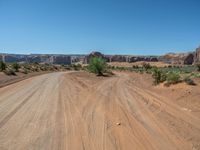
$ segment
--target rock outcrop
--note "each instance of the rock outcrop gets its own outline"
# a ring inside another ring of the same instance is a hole
[[[194,62],[197,63],[195,62],[200,62],[200,47],[196,49],[195,53]]]
[[[158,58],[157,57],[149,56],[144,57],[146,56],[131,56],[128,58],[128,62],[136,62],[141,61],[154,62],[158,62]]]
[[[194,53],[190,52],[192,53],[170,53],[163,55],[159,57],[159,61],[171,64],[181,64],[190,65],[194,63]]]
[[[128,61],[126,56],[119,55],[115,55],[110,57],[110,62],[127,62]]]
[[[104,55],[103,54],[99,52],[94,51],[88,55],[88,59],[89,58],[95,57],[104,58]]]
[[[90,59],[93,57],[103,58],[103,59],[107,60],[107,59],[102,53],[95,51],[91,52],[89,55],[85,56],[84,64],[85,62],[86,64],[89,63]]]

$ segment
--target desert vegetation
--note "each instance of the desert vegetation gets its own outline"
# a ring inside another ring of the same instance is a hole
[[[6,64],[2,61],[0,61],[0,71],[4,71],[6,68]]]
[[[160,83],[165,81],[167,77],[165,73],[162,73],[164,72],[156,68],[153,70],[152,76],[154,79],[154,84],[156,85]]]
[[[17,63],[13,63],[12,66],[12,70],[13,68],[15,72],[18,72],[20,67],[21,66]]]
[[[200,70],[200,62],[197,62],[196,65],[198,69],[199,72]]]
[[[96,57],[92,57],[90,60],[88,67],[88,70],[93,73],[94,73],[99,76],[103,76],[107,69],[107,65],[104,59]]]
[[[78,70],[82,69],[82,66],[80,65],[55,65],[47,64],[31,63],[25,63],[21,64],[17,63],[5,63],[1,61],[0,62],[0,72],[4,72],[7,75],[17,75],[19,73],[27,74],[35,72],[42,72],[46,71],[50,72],[55,71],[74,70]]]
[[[143,65],[133,65],[132,67],[108,66],[111,70],[123,71],[136,72],[141,74],[145,73],[153,75],[152,76],[154,85],[157,85],[161,83],[164,83],[165,86],[169,86],[172,84],[176,84],[182,82],[184,82],[189,85],[195,85],[193,78],[200,78],[199,68],[198,64],[196,65],[170,65],[162,67],[153,66],[148,63],[145,62],[141,64]]]

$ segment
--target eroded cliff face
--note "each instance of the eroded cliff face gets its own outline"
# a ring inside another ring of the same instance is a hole
[[[112,56],[110,58],[110,62],[128,62],[127,57],[128,56],[117,55]]]
[[[88,56],[87,54],[85,57],[84,63],[89,63],[91,58],[93,57],[104,58],[106,57],[101,53],[96,51],[91,52]]]
[[[196,49],[194,59],[195,64],[196,62],[200,62],[200,47]]]
[[[23,63],[36,63],[34,62],[40,63],[57,64],[71,64],[71,56],[63,55],[50,55],[46,54],[42,55],[38,54],[32,55],[33,54],[28,55],[12,54],[0,54],[0,61],[3,61],[7,63],[12,63],[16,62]]]
[[[9,62],[26,62],[31,63],[35,62],[42,63],[64,64],[71,64],[72,61],[74,62],[78,62],[89,63],[90,58],[93,57],[99,57],[104,59],[108,62],[137,62],[141,61],[150,62],[156,62],[158,61],[171,64],[183,64],[190,65],[200,61],[200,47],[198,48],[197,48],[195,52],[183,53],[170,53],[160,56],[144,56],[124,55],[105,55],[97,51],[93,51],[93,52],[87,55],[76,56],[75,59],[72,60],[71,55],[57,55],[43,54],[45,55],[38,54],[32,55],[6,54],[0,54],[0,61]]]
[[[105,59],[108,62],[134,62],[143,61],[152,62],[156,62],[158,61],[158,57],[154,56],[156,57],[152,56],[139,56],[123,55],[105,55],[99,52],[95,51],[89,54],[90,55],[85,56],[85,61],[83,62],[88,63],[89,63],[90,58],[93,57],[97,57]]]
[[[159,57],[159,61],[172,64],[183,64],[190,65],[194,63],[194,53],[192,52],[190,53],[170,53],[163,55]]]

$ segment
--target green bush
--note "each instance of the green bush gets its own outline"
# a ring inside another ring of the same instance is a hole
[[[158,69],[154,69],[152,75],[152,76],[154,80],[154,84],[156,85],[160,83],[165,81],[166,79],[166,74],[160,70]]]
[[[149,63],[143,63],[142,66],[146,71],[149,69],[153,68],[152,67]]]
[[[194,81],[189,77],[185,77],[184,80],[185,83],[189,85],[196,85]]]
[[[72,66],[74,70],[78,71],[82,69],[82,68],[81,64],[73,64]]]
[[[116,69],[115,66],[110,66],[109,64],[109,69],[111,69],[115,70]]]
[[[140,67],[137,65],[133,65],[132,68],[137,69]]]
[[[168,68],[172,68],[172,65],[168,65]]]
[[[93,73],[97,74],[98,76],[102,76],[105,71],[106,71],[107,65],[104,59],[95,57],[92,57],[90,60],[88,67],[88,70]]]
[[[0,71],[2,71],[6,69],[6,64],[2,61],[0,61]]]
[[[27,69],[23,69],[21,72],[25,74],[28,74],[28,70]]]
[[[7,75],[16,75],[15,71],[12,69],[6,69],[8,70],[4,70],[4,73]]]
[[[12,66],[12,67],[17,73],[19,71],[20,65],[17,63],[13,63]]]
[[[179,73],[173,72],[169,72],[167,75],[166,79],[167,83],[167,84],[171,85],[169,84],[175,84],[179,82],[180,82],[180,77]]]
[[[200,78],[200,73],[195,73],[191,76],[194,76],[196,78]]]

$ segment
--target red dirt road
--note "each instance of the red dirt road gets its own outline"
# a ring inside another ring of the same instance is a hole
[[[191,150],[200,149],[200,118],[183,109],[178,105],[169,100],[171,98],[162,96],[158,93],[154,92],[150,89],[141,88],[135,84],[136,78],[125,73],[118,73],[113,77],[99,78],[87,73],[79,72],[71,72],[69,73],[52,73],[34,77],[8,86],[0,89],[0,150],[26,150],[30,149],[41,150]]]

